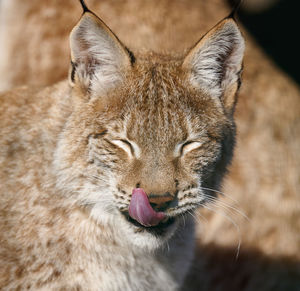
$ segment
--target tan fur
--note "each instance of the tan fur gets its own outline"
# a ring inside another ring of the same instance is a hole
[[[5,93],[1,97],[1,126],[4,130],[1,136],[1,188],[0,231],[1,247],[0,252],[1,288],[7,289],[74,290],[177,290],[181,287],[190,266],[193,254],[195,232],[193,214],[196,208],[214,198],[204,187],[218,189],[232,156],[235,131],[233,116],[235,102],[228,102],[228,90],[231,94],[230,99],[236,98],[244,50],[244,41],[235,21],[226,18],[210,31],[195,48],[181,56],[151,53],[133,55],[98,17],[90,11],[85,11],[70,35],[71,67],[69,86],[65,82],[34,92],[26,87]],[[149,196],[148,209],[165,217],[157,223],[144,222],[132,214],[130,206],[135,208],[133,194],[136,188],[140,188]]]
[[[250,221],[246,221],[239,215],[233,216],[239,228],[242,245],[240,258],[236,261],[229,261],[235,256],[239,235],[235,227],[218,214],[205,213],[209,222],[203,222],[203,228],[199,237],[199,250],[191,276],[187,281],[188,290],[200,290],[213,290],[218,287],[222,290],[250,290],[259,286],[260,290],[271,290],[277,286],[283,290],[292,290],[296,288],[298,272],[296,268],[299,255],[299,187],[299,116],[300,112],[298,87],[273,64],[259,49],[251,38],[247,36],[248,49],[246,53],[244,79],[236,114],[238,134],[237,146],[231,172],[227,178],[223,191],[238,201],[236,206],[248,215]],[[177,1],[121,2],[102,1],[99,9],[95,1],[91,1],[91,7],[96,8],[124,42],[131,47],[145,47],[159,51],[169,50],[180,51],[189,47],[206,30],[227,14],[227,7],[219,1]],[[60,79],[67,72],[67,65],[62,65],[68,54],[67,45],[56,45],[61,41],[66,41],[66,36],[79,12],[79,8],[70,1],[65,1],[57,11],[57,1],[47,3],[56,17],[43,14],[43,3],[31,1],[30,5],[18,6],[18,13],[14,12],[16,5],[21,5],[21,1],[10,1],[13,8],[6,14],[16,18],[15,25],[7,28],[8,35],[18,35],[14,38],[1,43],[10,55],[6,59],[5,78],[0,77],[5,87],[25,83],[33,84],[48,84]],[[39,63],[41,51],[29,47],[42,47],[44,51],[50,50],[51,61]],[[15,113],[23,99],[17,97],[11,99],[11,103],[18,102],[15,106],[9,106],[11,115]],[[19,162],[25,164],[21,146],[11,153],[20,157]],[[5,259],[15,266],[15,257],[9,257]],[[39,108],[35,107],[30,111],[23,111],[29,116]],[[9,166],[17,170],[20,165],[10,162]],[[26,33],[31,36],[32,31],[36,31],[36,38],[28,38]],[[7,253],[17,253],[17,248],[10,246],[11,250]],[[8,272],[4,269],[3,281],[8,280],[7,276]],[[7,143],[12,143],[9,138],[10,134],[5,132]],[[15,275],[22,274],[22,268],[17,268]],[[223,197],[222,200],[233,205],[231,201]],[[16,54],[22,46],[23,54]],[[50,110],[50,106],[45,105],[44,110]],[[20,55],[20,59],[15,59],[13,55]],[[14,96],[24,96],[22,90],[19,94]],[[68,112],[68,103],[63,112]],[[56,124],[58,129],[60,124],[59,119]],[[44,36],[48,41],[41,42]],[[25,21],[28,27],[24,31]],[[23,205],[26,209],[31,205]],[[14,184],[9,187],[19,187]],[[24,187],[25,180],[20,187]],[[19,126],[15,124],[11,128]],[[204,275],[199,278],[200,273]]]

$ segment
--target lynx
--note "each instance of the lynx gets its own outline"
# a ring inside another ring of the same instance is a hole
[[[235,130],[233,115],[240,78],[244,48],[244,40],[233,18],[227,17],[216,25],[183,56],[153,53],[132,53],[117,37],[82,1],[84,13],[70,34],[71,64],[69,80],[44,89],[21,88],[1,95],[1,222],[0,285],[1,289],[67,290],[176,290],[181,286],[192,259],[194,247],[194,210],[209,201],[212,194],[207,189],[218,189],[233,154]]]
[[[230,170],[223,182],[222,193],[210,190],[210,194],[218,193],[219,198],[205,197],[214,204],[204,203],[193,215],[196,219],[195,256],[184,284],[185,290],[298,290],[299,283],[300,225],[299,181],[300,157],[299,153],[300,109],[300,89],[268,56],[243,27],[239,24],[247,41],[244,63],[243,81],[234,115],[237,126],[237,131],[235,151]],[[36,90],[32,86],[48,85],[66,78],[69,60],[68,35],[78,19],[80,8],[77,1],[69,0],[62,1],[52,0],[42,1],[0,0],[0,89],[29,84],[32,96]],[[128,47],[132,49],[137,59],[136,63],[141,61],[137,53],[145,48],[163,55],[167,52],[180,59],[190,45],[197,42],[199,35],[204,34],[230,11],[227,1],[219,0],[210,1],[192,0],[129,0],[89,0],[89,6],[100,13],[104,20]],[[69,101],[64,98],[59,98],[61,108],[66,105],[61,113],[67,116],[70,109]],[[165,244],[164,254],[173,249],[169,239]],[[27,103],[19,92],[20,98],[9,102]],[[38,112],[49,110],[52,103],[48,100],[49,106],[44,103],[44,108]],[[18,257],[11,247],[5,254],[13,254],[14,259]],[[7,278],[8,264],[5,264],[5,275],[0,278]],[[19,132],[20,124],[9,133]],[[249,10],[254,1],[246,0]],[[15,268],[18,274],[22,274],[22,268]],[[6,135],[2,125],[0,135]],[[49,137],[48,147],[54,141]],[[239,240],[241,244],[239,253],[237,248]],[[10,158],[10,164],[18,159]],[[53,89],[45,92],[54,94]],[[246,220],[241,211],[248,215]],[[45,128],[51,123],[45,121]],[[283,40],[278,34],[278,41]],[[29,125],[32,134],[33,126]],[[38,102],[46,101],[38,98]],[[50,153],[49,162],[53,158]],[[57,85],[55,90],[60,91]]]

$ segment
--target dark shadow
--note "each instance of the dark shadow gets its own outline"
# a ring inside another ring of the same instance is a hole
[[[293,0],[280,0],[272,7],[260,13],[252,13],[246,12],[240,9],[238,13],[238,18],[270,57],[276,62],[278,66],[294,79],[300,85],[300,75],[299,71],[300,59],[299,55],[300,49],[299,33],[300,28],[299,11],[300,5],[299,1]],[[227,0],[232,3],[236,0]]]
[[[258,250],[242,249],[237,257],[237,248],[227,248],[211,244],[198,247],[194,261],[190,273],[187,277],[184,290],[195,291],[287,291],[300,291],[300,262],[292,258],[267,256]]]

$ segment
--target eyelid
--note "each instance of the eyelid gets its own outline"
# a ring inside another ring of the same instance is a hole
[[[129,156],[133,157],[134,156],[139,157],[139,155],[140,151],[138,146],[133,142],[129,142],[128,140],[124,139],[115,139],[111,141],[117,146],[122,149],[126,152],[127,152]]]
[[[131,143],[128,141],[124,139],[121,139],[119,140],[129,146],[130,150],[132,155],[134,155],[134,149]]]
[[[191,140],[183,143],[180,143],[178,146],[177,153],[181,156],[182,156],[187,153],[197,148],[201,147],[203,143],[198,141]]]

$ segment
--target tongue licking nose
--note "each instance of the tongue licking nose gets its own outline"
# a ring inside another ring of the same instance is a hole
[[[144,190],[140,188],[135,188],[133,191],[131,201],[129,207],[129,213],[130,217],[134,219],[144,226],[148,227],[151,226],[155,226],[159,224],[165,217],[165,214],[162,212],[156,212],[151,206],[147,196]]]

